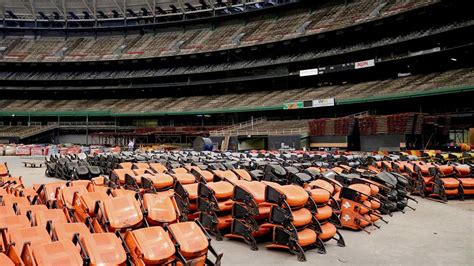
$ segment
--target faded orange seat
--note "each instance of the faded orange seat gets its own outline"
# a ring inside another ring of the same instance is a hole
[[[109,198],[103,201],[105,215],[109,221],[109,225],[113,230],[134,227],[141,223],[143,219],[143,215],[138,201],[131,197],[127,196],[118,196],[120,197]]]
[[[464,188],[474,188],[474,178],[470,178],[462,177],[464,178],[459,178],[459,180]]]
[[[11,259],[7,257],[4,253],[0,253],[0,265],[5,266],[15,266],[15,264],[10,260]]]
[[[148,265],[163,265],[172,262],[175,258],[175,247],[167,232],[166,233],[162,227],[156,226],[155,227],[143,228],[128,232],[125,236],[125,241],[131,252],[133,258],[142,261]]]
[[[173,185],[174,183],[174,179],[171,175],[162,173],[160,174],[153,174],[155,175],[149,174],[145,174],[142,176],[151,180],[153,184],[156,189],[161,189],[169,187]]]
[[[60,209],[48,209],[44,210],[39,210],[34,212],[35,222],[35,224],[39,226],[46,225],[47,222],[50,221],[54,224],[55,223],[67,223],[68,221],[66,216],[64,212]]]
[[[136,162],[138,163],[133,163],[132,168],[133,169],[148,169],[150,167],[148,163],[144,162]]]
[[[124,189],[118,188],[120,189],[116,189],[112,190],[112,195],[115,197],[126,197],[135,198],[137,192],[133,190]]]
[[[305,247],[311,245],[315,243],[317,239],[317,233],[314,231],[308,228],[306,228],[302,230],[297,232],[298,242],[301,247]]]
[[[294,185],[284,185],[278,190],[286,196],[286,200],[288,204],[292,207],[304,205],[308,200],[309,196],[307,192],[301,187]]]
[[[129,176],[135,177],[135,174],[131,168],[125,168],[123,169],[114,169],[111,174],[112,175],[118,178],[120,184],[124,184],[125,182],[125,176],[127,175],[131,175]]]
[[[252,179],[249,173],[244,169],[234,169],[234,172],[238,174],[236,175],[239,175],[240,179],[244,180],[251,181]]]
[[[48,201],[52,201],[56,200],[56,193],[57,189],[64,188],[66,185],[66,183],[61,181],[56,181],[58,182],[47,183],[49,184],[44,185],[44,189],[43,194],[44,192],[44,198],[46,202]]]
[[[119,167],[122,169],[131,169],[133,165],[133,163],[129,162],[121,162],[123,163],[119,163]]]
[[[218,177],[222,179],[226,179],[230,181],[238,180],[238,178],[236,174],[230,170],[224,170],[226,171],[218,170],[214,170],[214,172]]]
[[[81,241],[87,254],[89,255],[90,259],[91,265],[121,265],[126,262],[127,256],[125,251],[122,246],[122,244],[115,234],[111,233],[96,233],[81,237]]]
[[[206,184],[206,186],[215,192],[215,197],[219,200],[223,200],[228,199],[232,197],[234,188],[232,184],[226,181],[219,181],[217,182],[211,182]]]
[[[81,256],[76,246],[75,247],[71,241],[58,241],[50,243],[35,246],[33,249],[33,255],[35,262],[39,265],[51,266],[62,265],[83,265],[83,261]]]
[[[214,178],[214,174],[209,171],[205,170],[199,170],[198,172],[203,176],[207,183],[208,182],[212,182]]]
[[[72,184],[70,185],[75,186],[82,186],[86,188],[91,184],[92,184],[92,182],[88,180],[74,180],[69,182]],[[98,181],[98,177],[94,179]],[[103,176],[102,179],[104,178]]]
[[[188,196],[189,200],[196,200],[198,196],[198,183],[192,183],[194,184],[189,184],[183,185],[184,189],[188,192]]]
[[[95,191],[93,192],[84,193],[84,194],[80,196],[80,206],[90,215],[94,215],[94,211],[95,205],[97,201],[100,201],[103,206],[103,202],[109,198],[111,197],[104,192],[97,192]]]
[[[11,194],[7,194],[7,195],[2,196],[2,200],[5,206],[10,207],[8,208],[13,208],[13,206],[15,203],[19,206],[20,205],[30,205],[30,201],[25,197],[18,197]]]
[[[218,216],[218,220],[217,229],[222,230],[231,227],[232,223],[232,215],[230,214],[222,216]]]
[[[174,175],[179,182],[183,185],[195,183],[196,182],[196,178],[191,174],[187,173],[179,173],[175,174]]]
[[[253,196],[253,198],[255,201],[255,203],[259,204],[265,202],[265,190],[266,186],[263,182],[255,181],[250,181],[238,180],[234,182],[236,183],[235,184],[242,188]]]
[[[18,205],[18,209],[20,214],[21,215],[26,217],[26,213],[27,215],[28,211],[31,211],[33,213],[34,213],[40,210],[47,210],[47,207],[44,205]]]
[[[151,169],[152,169],[158,173],[163,173],[167,171],[167,168],[163,165],[160,163],[150,163],[149,165]]]
[[[65,187],[60,190],[60,194],[64,204],[67,208],[72,208],[74,204],[73,203],[74,194],[77,193],[79,197],[80,196],[83,194],[88,192],[85,186],[79,185],[73,185],[75,186]]]
[[[26,216],[20,215],[15,215],[14,213],[10,215],[4,215],[0,216],[0,228],[6,228],[9,230],[19,228],[31,227],[31,223]]]
[[[179,245],[180,246],[179,250],[185,258],[195,258],[207,254],[208,247],[209,243],[205,234],[198,225],[194,222],[184,222],[182,223],[176,223],[169,226],[170,231]]]
[[[152,224],[161,223],[172,223],[177,221],[178,217],[176,209],[174,204],[171,198],[162,196],[155,194],[148,194],[143,195],[143,201],[144,207],[148,212],[147,220]]]
[[[450,189],[454,188],[455,189],[459,187],[460,182],[455,178],[441,178],[441,182],[442,181],[445,188]]]
[[[89,230],[85,224],[83,223],[56,223],[53,227],[53,234],[58,240],[63,241],[72,241],[73,238],[75,234],[79,234],[81,237],[87,235],[91,234]]]
[[[233,200],[231,199],[226,199],[228,200],[218,201],[218,207],[219,211],[225,212],[226,211],[230,211],[232,209],[233,205]]]
[[[43,244],[51,242],[51,239],[49,235],[44,226],[36,226],[33,227],[16,228],[9,230],[9,234],[11,242],[15,243],[14,248],[16,250],[17,254],[21,254],[21,250],[22,250],[25,243],[28,242],[30,243],[32,247]]]
[[[13,207],[9,206],[0,206],[0,218],[5,216],[9,216],[16,215],[15,210],[14,212]],[[1,226],[1,222],[0,224]]]
[[[337,229],[335,225],[329,222],[326,223],[321,225],[321,232],[319,235],[319,236],[322,241],[326,241],[330,239],[336,235]]]
[[[374,200],[370,200],[370,202],[371,208],[375,210],[380,208],[381,205],[379,201]]]
[[[302,208],[298,210],[293,210],[291,213],[293,220],[292,222],[295,227],[300,227],[305,226],[310,223],[312,219],[312,215],[310,211],[309,210],[305,208]]]
[[[325,204],[329,201],[330,197],[330,192],[324,189],[321,188],[318,188],[310,190],[311,197],[315,202],[317,204]]]
[[[176,174],[184,174],[188,173],[188,170],[186,168],[180,167],[179,168],[175,168],[171,170]]]
[[[360,195],[360,200],[363,201],[367,200],[368,198],[369,197],[366,197],[371,195],[371,189],[368,185],[362,184],[353,184],[349,186],[349,188],[359,192],[363,194],[364,195]]]
[[[332,216],[333,211],[332,208],[328,205],[322,207],[318,207],[317,212],[315,215],[316,219],[319,221],[324,221],[328,219]]]
[[[146,168],[139,168],[137,169],[133,169],[132,171],[134,172],[134,176],[140,176],[148,172],[148,169]]]
[[[312,187],[317,187],[328,191],[331,195],[333,194],[335,189],[333,185],[326,181],[321,179],[317,179],[309,183],[309,186]]]

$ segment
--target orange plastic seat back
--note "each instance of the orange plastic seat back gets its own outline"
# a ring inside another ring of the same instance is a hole
[[[135,176],[135,174],[131,168],[126,168],[122,169],[114,169],[111,174],[112,175],[116,176],[121,184],[124,184],[125,182],[125,177],[127,174],[131,176]]]
[[[253,181],[237,180],[239,181],[235,181],[235,184],[242,188],[253,196],[255,203],[259,204],[265,202],[265,190],[266,186],[263,182]]]
[[[174,175],[179,182],[184,185],[189,184],[195,183],[196,181],[196,179],[192,174],[188,173],[176,173]]]
[[[55,242],[49,243],[35,246],[33,249],[33,255],[35,260],[38,265],[52,266],[59,265],[75,265],[79,266],[83,265],[83,261],[78,249],[71,241],[57,241]]]
[[[94,234],[86,235],[80,239],[88,256],[89,254],[91,265],[121,265],[126,262],[127,256],[125,250],[124,250],[121,242],[114,233],[96,233]]]
[[[158,174],[153,174],[155,175],[149,174],[145,174],[142,176],[151,180],[155,188],[160,189],[172,186],[174,183],[174,179],[171,175],[162,173]]]
[[[63,202],[63,203],[66,207],[70,208],[74,205],[73,200],[75,192],[76,193],[80,196],[83,194],[88,192],[86,187],[81,185],[77,185],[75,186],[65,187],[60,190],[61,198]]]
[[[102,192],[87,192],[89,193],[84,193],[80,198],[80,206],[85,210],[91,215],[92,215],[95,207],[96,202],[99,201],[103,204],[103,202],[109,198],[111,198],[106,193]]]
[[[15,266],[15,263],[3,253],[0,253],[0,265],[5,266]]]
[[[162,227],[156,226],[154,227],[144,228],[128,232],[125,237],[125,240],[133,255],[142,257],[145,264],[163,265],[173,260],[175,252],[175,247],[167,232],[166,233]]]
[[[59,240],[62,241],[70,241],[72,240],[74,235],[78,234],[81,236],[83,236],[91,234],[89,230],[85,224],[83,223],[55,223],[53,228],[55,237]]]
[[[9,230],[17,228],[21,228],[30,227],[31,223],[26,216],[12,214],[14,215],[4,215],[0,216],[0,228],[6,228]]]
[[[288,204],[292,207],[301,206],[305,204],[308,200],[309,196],[307,192],[301,187],[296,185],[285,185],[280,188],[281,189],[276,189],[278,190],[286,196],[286,200]]]
[[[150,168],[149,164],[145,162],[136,162],[138,163],[133,163],[132,169],[146,169]]]
[[[19,228],[9,230],[10,240],[15,243],[14,247],[19,255],[23,247],[26,242],[30,242],[32,247],[43,244],[51,242],[51,239],[49,235],[44,226],[37,226],[33,227],[29,227]]]
[[[252,179],[249,173],[249,172],[244,169],[234,169],[234,171],[240,178],[241,179],[249,181],[253,180]]]
[[[189,258],[193,258],[207,253],[208,245],[208,241],[205,234],[199,226],[194,222],[184,222],[182,223],[177,223],[169,225],[169,229],[172,233],[176,241],[180,246],[180,251],[184,257]]]
[[[143,219],[143,215],[138,201],[131,197],[127,196],[122,196],[118,197],[110,198],[103,202],[105,214],[110,222],[110,227],[115,230],[115,229],[119,229],[132,227],[138,225]]]
[[[41,210],[35,211],[34,215],[35,219],[35,224],[39,226],[47,225],[45,224],[49,221],[50,221],[54,224],[55,223],[67,223],[68,221],[66,216],[64,212],[60,209],[48,209],[44,210]]]
[[[215,182],[207,183],[206,186],[215,192],[215,197],[219,200],[223,200],[228,199],[232,197],[234,188],[232,184],[226,181],[217,181],[219,182]]]
[[[168,169],[163,165],[160,163],[151,163],[149,164],[151,169],[152,169],[158,173],[162,173],[167,172]]]
[[[187,169],[183,167],[178,167],[180,168],[173,168],[172,171],[176,174],[184,174],[188,173],[188,170]]]
[[[25,197],[18,197],[11,194],[6,195],[2,196],[2,198],[4,205],[10,207],[11,209],[16,202],[17,206],[24,205],[30,205],[30,201]]]
[[[120,169],[132,169],[133,163],[129,162],[123,162],[119,164]]]
[[[175,205],[173,202],[172,198],[155,194],[145,194],[143,197],[143,203],[146,210],[148,210],[148,216],[147,218],[153,221],[160,223],[169,223],[176,222],[178,218]]]

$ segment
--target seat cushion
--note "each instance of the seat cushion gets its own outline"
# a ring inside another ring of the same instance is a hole
[[[263,182],[253,181],[248,181],[240,180],[236,182],[236,186],[237,185],[242,188],[253,196],[254,201],[258,204],[265,202],[265,190],[266,186]]]
[[[73,240],[72,239],[75,234],[79,234],[81,237],[87,235],[91,234],[89,230],[85,224],[83,223],[56,223],[54,226],[54,233],[56,236],[58,240],[69,241]]]
[[[145,194],[143,197],[143,203],[145,208],[148,212],[148,216],[147,218],[150,222],[165,223],[171,223],[177,221],[177,216],[176,212],[175,207],[171,198],[169,197],[165,197],[155,194]]]
[[[293,225],[296,227],[300,227],[305,226],[310,223],[312,219],[312,215],[310,211],[309,210],[305,208],[302,208],[298,210],[294,210],[291,212],[293,220]]]
[[[184,189],[188,192],[189,196],[188,195],[189,200],[193,200],[197,199],[198,193],[198,183],[192,183],[194,184],[189,184],[183,185]]]
[[[328,219],[332,216],[333,211],[332,208],[328,205],[326,205],[322,207],[318,207],[318,210],[315,216],[318,221],[324,221]]]
[[[125,262],[127,258],[126,253],[123,248],[121,242],[114,233],[96,233],[94,234],[87,235],[81,238],[81,241],[84,246],[86,252],[89,256],[91,261],[91,265],[119,265]]]
[[[317,239],[317,233],[314,231],[308,228],[306,228],[302,230],[297,232],[298,242],[301,245],[299,246],[305,247],[311,245],[315,243]]]
[[[110,227],[113,229],[119,229],[133,227],[139,224],[143,219],[143,215],[141,211],[139,203],[133,198],[126,196],[121,196],[108,199],[103,202],[104,206],[104,210],[107,217],[110,223]]]
[[[32,247],[43,244],[51,242],[51,239],[49,235],[44,226],[37,226],[33,227],[17,228],[9,230],[10,240],[15,243],[14,247],[19,255],[23,247],[26,242],[30,242]]]
[[[444,187],[448,189],[449,188],[458,188],[460,183],[456,178],[441,178],[441,180],[443,183]]]
[[[172,176],[168,174],[157,174],[153,175],[149,174],[145,174],[144,177],[146,177],[150,179],[153,183],[154,187],[158,189],[161,189],[172,186],[174,184],[174,180]]]
[[[195,183],[196,182],[196,178],[191,174],[187,173],[178,173],[174,175],[179,182],[183,185]]]
[[[371,195],[371,189],[368,185],[362,184],[353,184],[349,186],[349,188],[359,192],[363,194],[363,195],[360,196],[361,201],[365,201],[368,197],[366,197]]]
[[[459,178],[459,180],[461,183],[464,189],[469,189],[474,188],[474,178]]]
[[[158,226],[153,227],[144,228],[132,231],[131,234],[136,241],[136,245],[139,250],[139,253],[143,255],[143,258],[146,264],[160,264],[164,263],[168,261],[174,257],[175,247],[167,232],[165,232],[163,228]]]
[[[309,183],[310,188],[311,187],[315,187],[320,188],[326,190],[332,195],[334,192],[334,186],[330,183],[326,181],[321,179],[317,179]]]
[[[333,224],[329,222],[327,222],[321,225],[321,234],[319,234],[320,239],[324,241],[326,241],[332,238],[336,234],[337,230],[336,226]]]
[[[0,265],[5,266],[15,266],[15,265],[4,253],[0,253]]]
[[[310,189],[311,198],[314,200],[316,204],[325,204],[329,201],[330,197],[330,192],[327,190],[320,188]]]
[[[191,258],[203,255],[207,253],[208,246],[208,242],[207,238],[201,228],[194,222],[183,222],[169,225],[169,229],[173,234],[177,242],[180,246],[180,250],[183,256],[187,258]]]
[[[219,181],[217,182],[211,182],[206,184],[206,186],[215,192],[215,197],[219,200],[223,200],[231,198],[233,194],[234,186],[230,183],[226,181]]]
[[[300,206],[304,205],[308,201],[309,195],[302,187],[294,185],[285,185],[280,188],[280,192],[284,194],[286,196],[286,200],[288,204],[292,207]]]
[[[66,223],[68,222],[67,218],[64,213],[63,210],[59,209],[47,209],[45,210],[39,210],[34,213],[35,217],[35,221],[36,225],[46,225],[47,221],[52,221],[53,225],[55,223]]]
[[[57,241],[55,242],[49,243],[35,246],[33,249],[33,255],[37,264],[40,265],[50,266],[61,265],[76,265],[78,266],[83,265],[83,261],[78,249],[71,241]]]

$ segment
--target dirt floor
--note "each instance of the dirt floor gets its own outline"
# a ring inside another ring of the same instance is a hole
[[[345,230],[341,231],[346,242],[346,248],[337,247],[334,242],[327,243],[327,254],[322,255],[313,250],[306,251],[307,263],[299,263],[294,256],[287,252],[267,250],[264,243],[260,244],[258,251],[252,251],[242,242],[232,240],[212,241],[218,251],[224,253],[223,265],[308,265],[312,264],[325,265],[385,265],[389,264],[412,265],[474,265],[474,200],[451,200],[446,204],[419,198],[419,205],[411,202],[412,206],[416,207],[416,211],[407,210],[405,214],[396,212],[392,217],[385,216],[388,224],[378,222],[382,229],[369,228],[370,234]],[[35,160],[43,161],[43,157],[0,157],[0,162],[7,162],[12,176],[22,176],[26,185],[50,182],[54,180],[44,176],[44,168],[25,168],[21,162]]]

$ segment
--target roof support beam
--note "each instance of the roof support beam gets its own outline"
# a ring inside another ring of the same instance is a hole
[[[50,0],[50,2],[52,5],[59,13],[60,14],[61,14],[66,20],[67,16],[65,12],[65,9],[64,0],[61,0],[61,5],[58,4],[58,0]]]
[[[32,19],[36,19],[36,11],[35,7],[34,2],[33,0],[17,0],[26,12],[26,13],[32,17]]]
[[[94,3],[90,4],[91,0],[82,0],[82,2],[87,10],[94,18],[94,19],[96,18],[94,8],[93,8],[95,1],[91,1]]]

